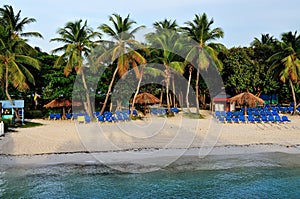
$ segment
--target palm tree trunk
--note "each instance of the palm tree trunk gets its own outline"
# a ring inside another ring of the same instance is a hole
[[[166,93],[167,105],[168,113],[170,113],[170,108],[169,93],[169,83],[170,77],[168,68],[165,64],[166,70]]]
[[[10,95],[8,91],[9,83],[9,78],[8,80],[9,76],[8,78],[9,74],[9,67],[7,62],[5,65],[6,66],[5,77],[5,92],[7,97],[11,104],[12,106],[13,104],[13,102]]]
[[[200,114],[199,107],[199,87],[198,82],[199,84],[199,78],[200,74],[199,70],[197,70],[196,83],[195,87],[196,91],[196,114]]]
[[[11,97],[8,90],[9,86],[9,78],[8,80],[9,76],[8,78],[9,74],[9,67],[7,61],[5,64],[6,69],[5,74],[5,92],[7,97],[10,102],[10,104],[13,106],[14,105]],[[14,110],[14,114],[15,114],[17,120],[20,120],[20,118],[17,111]]]
[[[296,98],[294,89],[293,84],[291,80],[292,79],[289,79],[289,83],[292,91],[293,101],[294,103],[292,116],[293,115],[296,113],[296,109],[297,105],[296,102]]]
[[[189,90],[191,81],[192,71],[193,70],[189,69],[189,76],[187,89],[186,96],[186,100],[187,110],[190,114],[189,101]]]
[[[172,80],[173,94],[173,107],[177,106],[176,105],[176,93],[175,86],[174,73],[172,76]]]
[[[162,85],[160,96],[160,101],[159,105],[161,108],[162,104],[163,94],[164,90],[163,83],[162,83],[161,87]]]
[[[117,67],[114,72],[113,75],[112,79],[109,86],[105,99],[104,104],[103,102],[103,106],[100,112],[100,115],[102,115],[105,109],[109,96],[109,94],[111,91],[115,78],[118,71],[118,67]]]
[[[130,117],[132,117],[133,111],[135,107],[134,105],[135,105],[136,98],[138,94],[140,89],[140,85],[142,80],[143,74],[143,70],[144,66],[141,66],[140,76],[136,91],[133,98],[131,110],[130,115]]]
[[[85,76],[83,69],[81,75],[83,83],[85,90],[86,99],[87,105],[86,110],[89,116],[91,117],[92,115],[91,105],[89,92],[85,77]]]

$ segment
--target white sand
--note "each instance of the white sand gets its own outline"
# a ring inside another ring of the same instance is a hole
[[[88,124],[79,124],[75,121],[63,121],[33,120],[45,124],[38,127],[19,129],[15,132],[8,133],[3,137],[0,138],[0,152],[1,156],[0,160],[3,164],[36,162],[37,163],[47,162],[58,163],[60,162],[67,163],[80,159],[80,162],[90,162],[115,163],[135,161],[142,162],[146,159],[159,158],[162,160],[161,164],[168,164],[184,154],[187,155],[194,155],[202,157],[214,154],[241,154],[271,152],[300,153],[300,116],[288,116],[293,122],[285,124],[221,124],[212,119],[210,112],[201,112],[206,115],[205,119],[188,119],[180,114],[171,118],[166,118],[150,116],[141,121],[132,121],[124,123],[110,124],[99,124],[95,122]],[[59,159],[57,154],[61,154]],[[154,163],[150,161],[149,164]]]

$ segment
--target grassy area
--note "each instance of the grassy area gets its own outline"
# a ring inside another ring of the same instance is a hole
[[[24,122],[24,124],[16,124],[10,127],[17,128],[30,128],[44,125],[42,123],[32,122]]]
[[[204,119],[205,117],[203,115],[194,113],[183,113],[183,116],[191,119]]]

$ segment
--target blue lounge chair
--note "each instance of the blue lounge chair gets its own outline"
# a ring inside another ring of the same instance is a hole
[[[255,120],[253,116],[252,115],[248,115],[248,122],[251,123],[255,123]]]
[[[66,113],[65,117],[66,115],[66,119],[72,119],[72,114],[70,113]]]
[[[104,117],[102,116],[104,115],[98,115],[97,120],[99,122],[104,123],[105,121]]]
[[[239,121],[242,123],[246,123],[246,120],[244,115],[240,115],[239,117]]]
[[[227,115],[229,116],[226,116],[225,120],[226,118],[226,122],[231,123],[233,122],[231,116]]]
[[[49,115],[49,119],[52,120],[56,119],[55,118],[55,114],[54,113],[50,113]]]
[[[275,121],[275,117],[271,115],[268,116],[268,121],[274,123]]]
[[[56,113],[55,116],[56,121],[57,120],[61,120],[61,114],[60,113]]]
[[[89,115],[85,115],[84,118],[85,119],[84,122],[86,123],[90,123],[91,121],[91,119]]]
[[[239,119],[237,118],[232,118],[232,122],[235,123],[240,123]]]
[[[219,119],[218,117],[218,121],[222,123],[226,123],[226,121],[224,117],[220,117]]]
[[[287,116],[282,116],[282,121],[285,122],[291,122],[291,120],[289,120]]]
[[[274,117],[275,120],[274,121],[278,123],[282,123],[283,122],[279,115],[275,115],[275,119]]]

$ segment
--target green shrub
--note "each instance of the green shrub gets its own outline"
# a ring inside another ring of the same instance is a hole
[[[25,118],[29,119],[42,118],[43,118],[43,114],[41,110],[26,110],[24,116],[25,114]]]

